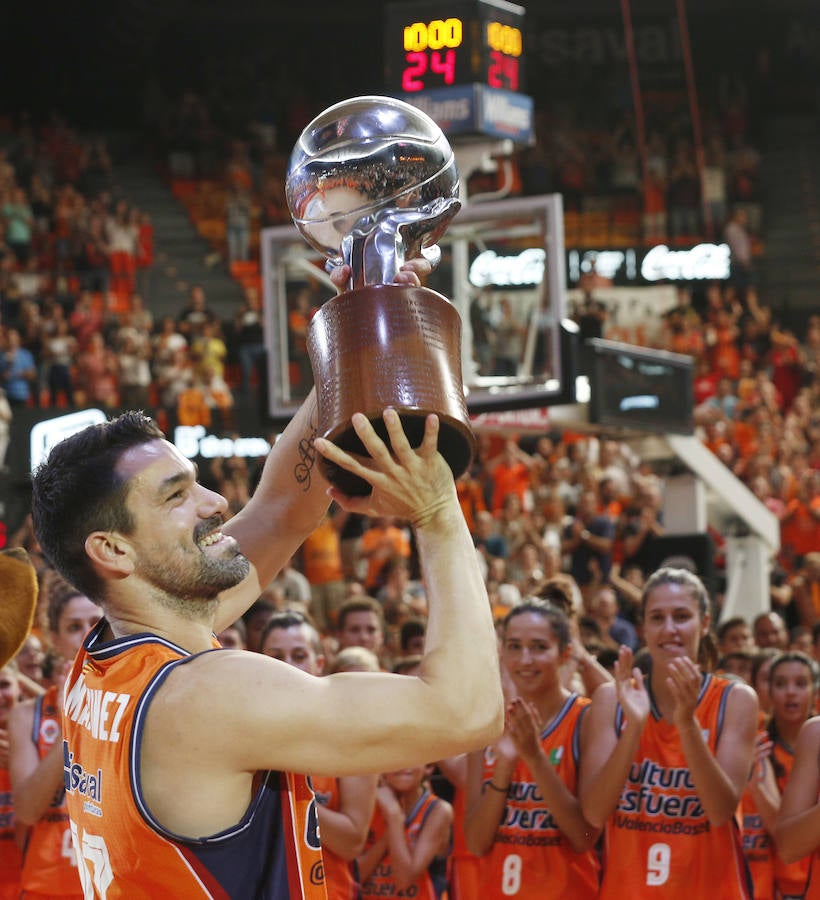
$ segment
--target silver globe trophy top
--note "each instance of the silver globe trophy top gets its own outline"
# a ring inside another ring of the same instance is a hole
[[[423,256],[435,265],[440,255],[437,243],[460,207],[458,174],[453,151],[437,123],[414,106],[389,97],[362,96],[336,104],[319,115],[304,129],[291,154],[286,181],[286,195],[293,221],[307,242],[327,257],[329,267],[347,263],[352,269],[350,288],[325,302],[312,318],[308,331],[308,350],[316,388],[318,433],[354,455],[367,453],[350,422],[355,411],[365,413],[382,439],[390,443],[381,417],[386,407],[396,408],[411,446],[418,446],[423,439],[426,415],[433,411],[440,419],[438,448],[457,476],[468,467],[476,446],[464,399],[461,365],[461,317],[453,304],[444,296],[426,287],[395,283],[395,276],[406,260]],[[328,480],[349,496],[370,493],[369,483],[324,460],[319,464]]]
[[[286,196],[293,222],[307,242],[329,259],[329,265],[349,264],[352,269],[352,289],[374,284],[391,284],[404,261],[423,255],[435,266],[441,254],[436,244],[459,209],[459,182],[454,153],[441,129],[429,116],[410,104],[387,96],[361,96],[332,105],[306,126],[291,153],[286,180]]]

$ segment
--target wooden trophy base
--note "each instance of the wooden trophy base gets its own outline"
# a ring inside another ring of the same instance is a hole
[[[399,285],[372,285],[338,295],[325,303],[313,317],[308,334],[308,347],[318,398],[318,433],[350,453],[367,455],[350,422],[355,412],[365,413],[382,439],[389,443],[382,418],[383,409],[391,406],[398,412],[412,447],[421,444],[426,416],[435,412],[440,418],[439,450],[457,478],[469,467],[475,452],[476,440],[469,421],[463,389],[461,358],[461,319],[456,309],[444,296],[428,288]],[[329,481],[347,495],[360,496],[370,493],[370,486],[361,479],[323,460],[322,469]]]

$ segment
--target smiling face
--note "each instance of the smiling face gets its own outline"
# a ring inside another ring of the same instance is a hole
[[[769,688],[773,714],[780,724],[798,725],[807,719],[813,708],[815,693],[815,688],[813,674],[808,664],[798,660],[785,660],[775,664],[770,671]]]
[[[531,698],[538,696],[551,689],[560,682],[559,668],[569,651],[569,647],[562,647],[550,621],[538,612],[524,612],[510,618],[507,623],[502,646],[501,661],[521,696]]]
[[[129,481],[127,505],[134,522],[134,529],[125,537],[131,548],[135,575],[154,588],[153,595],[167,605],[179,608],[189,606],[191,601],[212,601],[223,591],[235,586],[247,576],[250,567],[248,561],[240,552],[236,541],[220,531],[227,503],[220,495],[197,483],[193,465],[170,442],[157,440],[134,447],[123,454],[118,465],[118,472]]]
[[[646,597],[644,609],[644,638],[654,666],[665,666],[674,658],[686,656],[696,661],[701,638],[708,632],[709,616],[701,613],[699,601],[688,585],[666,582],[657,584]]]

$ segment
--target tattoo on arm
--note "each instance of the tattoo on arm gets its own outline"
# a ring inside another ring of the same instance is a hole
[[[315,417],[317,410],[315,404],[309,417],[308,434],[300,440],[298,447],[299,461],[294,470],[294,476],[297,483],[302,486],[303,491],[307,492],[310,488],[312,471],[316,461],[316,453],[313,442],[318,433],[318,427]]]

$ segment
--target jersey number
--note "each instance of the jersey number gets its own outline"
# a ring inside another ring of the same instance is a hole
[[[513,896],[519,892],[521,884],[522,858],[516,854],[510,854],[504,860],[502,868],[502,892],[504,896]]]
[[[63,832],[61,852],[61,857],[68,859],[70,865],[77,867],[77,860],[73,848],[72,832],[70,828]]]
[[[671,852],[669,845],[665,843],[655,843],[649,849],[647,857],[647,869],[646,884],[652,886],[657,886],[665,884],[669,877]]]
[[[82,864],[78,866],[84,897],[88,900],[94,900],[95,896],[102,900],[106,900],[107,890],[114,878],[108,851],[103,837],[84,832],[80,841],[76,824],[71,821],[71,830],[75,848],[80,848],[82,859],[88,862],[88,866]]]

